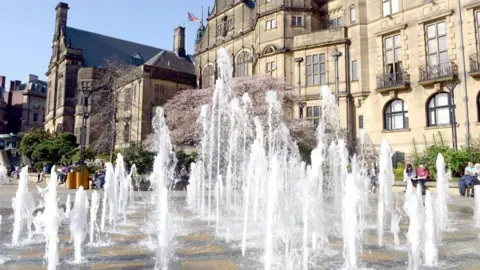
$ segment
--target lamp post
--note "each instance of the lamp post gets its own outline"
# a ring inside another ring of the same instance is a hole
[[[303,110],[307,102],[300,100],[301,96],[301,63],[303,62],[303,58],[299,57],[300,58],[295,58],[295,62],[297,62],[298,74],[298,89],[299,99],[298,103],[299,111],[299,119],[303,119]]]
[[[454,90],[458,84],[458,79],[453,81],[443,83],[443,86],[447,88],[449,92],[449,101],[448,99],[449,113],[451,126],[452,138],[452,146],[454,150],[458,149],[457,139],[456,116],[456,110],[455,99]]]
[[[338,51],[337,46],[335,46],[334,49],[333,53],[332,51],[332,56],[334,59],[335,69],[334,67],[335,81],[335,91],[337,107],[339,104],[339,76],[338,65],[339,57],[342,56],[342,53]]]
[[[84,164],[84,158],[86,142],[86,122],[89,116],[88,109],[88,100],[90,96],[92,93],[92,86],[90,81],[82,81],[80,90],[82,94],[83,100],[83,106],[82,125],[80,145],[80,164]]]

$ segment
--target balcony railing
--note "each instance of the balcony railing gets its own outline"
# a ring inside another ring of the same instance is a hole
[[[473,75],[480,75],[480,54],[474,54],[469,57],[470,65],[470,73]]]
[[[401,72],[391,73],[381,74],[377,75],[377,89],[379,90],[390,89],[394,88],[392,89],[408,88],[410,84],[410,77],[408,73],[404,71],[399,71]]]
[[[420,82],[437,81],[442,81],[453,80],[457,75],[457,65],[452,62],[445,62],[439,64],[420,67],[419,72],[420,70]]]

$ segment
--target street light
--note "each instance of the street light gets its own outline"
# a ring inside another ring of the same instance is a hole
[[[299,111],[299,119],[302,119],[303,117],[303,108],[305,107],[306,103],[305,101],[300,100],[301,96],[301,63],[303,62],[303,58],[299,57],[300,58],[295,58],[295,62],[297,62],[298,72],[298,89],[299,99],[298,103]]]
[[[449,113],[451,125],[452,139],[452,145],[454,150],[458,149],[457,139],[456,116],[456,110],[455,99],[454,90],[458,84],[458,80],[454,80],[454,81],[445,82],[444,81],[443,86],[447,88],[449,92],[448,107],[449,105]]]
[[[92,93],[92,88],[91,81],[82,81],[81,84],[80,92],[82,93],[83,99],[83,108],[82,123],[81,138],[80,145],[81,143],[80,156],[80,164],[84,164],[84,158],[86,142],[86,122],[89,116],[88,109],[88,100],[90,96]]]
[[[336,47],[335,45],[334,50],[332,53],[332,57],[334,58],[335,70],[334,68],[335,78],[335,91],[337,107],[339,104],[339,78],[338,65],[339,57],[342,56],[342,53],[338,51],[337,46]]]

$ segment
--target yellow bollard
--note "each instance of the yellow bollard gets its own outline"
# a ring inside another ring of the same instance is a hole
[[[76,170],[77,172],[76,168],[75,168],[71,170],[73,171],[69,171],[67,175],[67,179],[66,186],[67,189],[76,189]]]
[[[83,186],[82,172],[82,168],[81,167],[77,170],[76,169],[75,178],[76,187],[74,188],[78,189],[81,186]]]
[[[82,172],[83,186],[85,190],[88,190],[90,186],[89,179],[89,174],[88,170],[86,166],[85,166],[81,169],[83,169]]]

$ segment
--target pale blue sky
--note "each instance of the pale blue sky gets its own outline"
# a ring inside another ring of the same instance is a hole
[[[204,9],[204,23],[208,6],[213,6],[214,0],[135,0],[64,0],[69,6],[67,25],[73,27],[114,37],[165,49],[172,50],[173,44],[173,29],[180,25],[185,25],[188,11],[201,19],[202,5]],[[10,80],[25,80],[27,74],[34,74],[44,80],[51,54],[51,44],[53,36],[55,17],[55,10],[58,0],[1,0],[0,8],[2,11],[0,17],[0,74],[7,77],[7,89]],[[188,29],[188,53],[193,54],[194,41],[198,24],[189,22]]]

